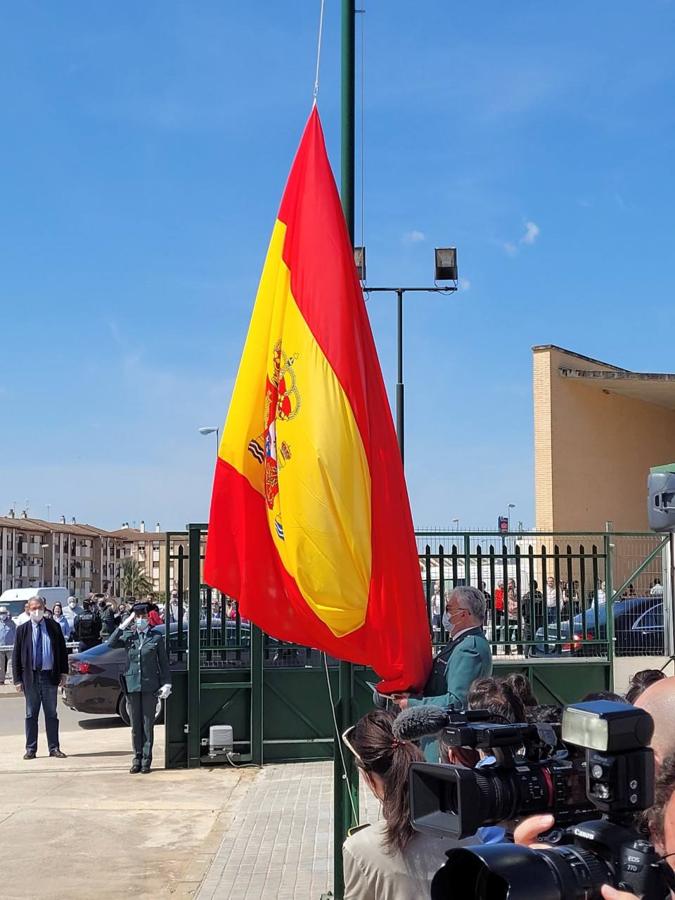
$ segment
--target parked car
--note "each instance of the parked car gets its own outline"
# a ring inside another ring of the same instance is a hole
[[[659,655],[664,652],[663,596],[647,596],[621,599],[613,603],[615,651],[618,655],[629,655],[635,653]],[[535,635],[536,644],[531,649],[531,656],[570,655],[595,656],[605,651],[603,644],[587,644],[584,639],[584,614],[577,614],[572,621],[573,632],[570,638],[570,620],[561,619],[559,634],[556,622],[548,625],[546,643],[544,628],[540,626]],[[585,612],[585,638],[590,641],[607,641],[607,604],[603,602],[597,606],[597,623],[594,605]]]
[[[90,714],[117,715],[128,725],[130,721],[126,698],[121,688],[121,677],[127,666],[126,651],[122,648],[111,648],[106,642],[79,653],[72,654],[69,658],[69,670],[62,692],[62,698],[65,705],[76,711]],[[222,651],[215,649],[204,650],[214,662],[219,662],[218,657],[234,643],[235,621],[228,620],[226,624],[226,641]],[[212,618],[211,642],[217,643],[221,627],[220,619]],[[250,643],[250,625],[241,622],[242,645]],[[163,713],[162,701],[157,701],[156,722],[161,721]],[[180,664],[173,653],[169,659],[173,668]],[[172,635],[177,634],[178,628],[175,622],[170,625]],[[155,630],[165,634],[165,625],[159,625]],[[202,639],[206,636],[205,624],[202,620]],[[188,630],[185,624],[183,634]]]

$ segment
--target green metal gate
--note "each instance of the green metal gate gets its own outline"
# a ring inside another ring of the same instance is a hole
[[[613,606],[629,586],[646,594],[649,582],[662,574],[661,554],[667,541],[653,534],[509,534],[440,532],[417,534],[421,574],[429,612],[430,638],[436,647],[448,640],[444,622],[434,617],[434,597],[466,582],[482,588],[488,598],[486,633],[491,644],[496,675],[516,671],[527,674],[541,703],[564,703],[612,686],[612,661],[616,645]],[[334,697],[338,692],[338,662],[306,647],[279,642],[240,618],[237,607],[202,582],[206,525],[189,525],[186,533],[168,533],[166,558],[167,616],[173,620],[166,633],[173,670],[174,689],[166,710],[166,767],[199,766],[206,757],[210,725],[230,724],[233,728],[238,761],[258,763],[332,758],[334,729],[327,675]],[[354,666],[354,710],[357,717],[373,707],[368,681],[377,681],[374,671]],[[606,628],[597,627],[605,607]],[[554,589],[545,592],[550,577]],[[171,602],[171,585],[177,597]]]

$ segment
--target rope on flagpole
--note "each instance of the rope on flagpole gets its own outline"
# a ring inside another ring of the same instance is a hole
[[[319,88],[320,60],[321,55],[322,39],[324,16],[324,10],[325,0],[321,0],[320,9],[320,14],[318,34],[317,51],[316,65],[315,78],[313,92],[313,100],[315,104],[318,96]]]

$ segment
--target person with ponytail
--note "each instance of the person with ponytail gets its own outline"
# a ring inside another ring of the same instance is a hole
[[[344,900],[414,900],[429,895],[432,877],[446,860],[446,850],[467,843],[415,832],[410,822],[409,770],[411,763],[425,760],[422,752],[413,742],[396,739],[392,731],[393,715],[386,710],[374,710],[363,717],[343,735],[343,741],[354,756],[364,782],[381,803],[382,818],[372,825],[362,826],[349,835],[343,846],[344,877],[345,881]]]

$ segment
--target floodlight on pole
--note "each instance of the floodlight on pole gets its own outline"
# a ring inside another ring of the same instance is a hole
[[[448,248],[435,248],[435,281],[457,281],[458,277],[457,254],[456,248],[452,247]]]
[[[433,287],[370,287],[365,282],[365,247],[357,247],[355,251],[355,263],[362,281],[362,286],[366,299],[371,292],[384,292],[395,293],[397,298],[397,379],[395,397],[396,421],[396,430],[402,461],[404,460],[404,394],[403,371],[403,302],[405,293],[451,293],[457,291],[457,248],[435,248],[435,283]],[[454,281],[454,285],[439,285],[438,281]]]
[[[360,282],[365,282],[366,278],[366,250],[365,246],[356,246],[354,249],[354,260]]]

